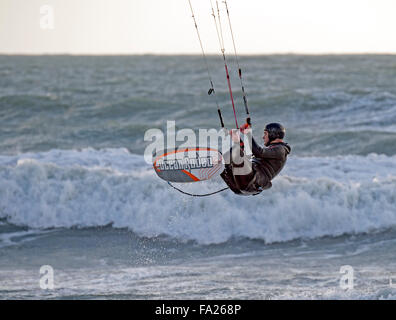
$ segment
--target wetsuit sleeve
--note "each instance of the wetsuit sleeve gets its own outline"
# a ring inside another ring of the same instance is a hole
[[[258,145],[254,139],[253,137],[252,140],[252,151],[253,155],[257,158],[268,159],[281,159],[285,156],[282,152],[282,148],[275,147],[271,148],[263,148]]]

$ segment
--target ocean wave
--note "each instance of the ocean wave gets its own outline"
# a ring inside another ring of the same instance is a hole
[[[143,156],[129,153],[127,149],[83,149],[79,150],[55,150],[39,153],[27,153],[14,156],[0,156],[0,217],[9,223],[36,229],[106,226],[110,224],[116,228],[128,228],[139,235],[151,237],[165,235],[185,241],[192,240],[202,244],[220,243],[236,237],[260,239],[268,243],[346,234],[367,233],[396,227],[396,158],[383,155],[322,157],[291,157],[281,175],[273,181],[273,188],[256,197],[239,197],[228,191],[206,198],[191,198],[178,193],[157,177],[149,164],[144,162]],[[202,193],[219,189],[224,186],[219,178],[207,183],[198,183],[182,186],[191,192]]]

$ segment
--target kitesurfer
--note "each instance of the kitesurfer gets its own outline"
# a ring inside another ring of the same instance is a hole
[[[250,160],[244,153],[244,148],[243,143],[238,136],[239,132],[230,131],[234,142],[240,142],[234,144],[230,151],[224,154],[225,165],[225,169],[221,174],[222,178],[234,193],[242,195],[253,195],[258,194],[262,191],[272,187],[271,181],[283,168],[286,162],[287,157],[291,150],[291,147],[283,141],[285,134],[285,127],[279,123],[271,123],[266,125],[263,138],[265,147],[260,147],[252,137],[252,143],[251,148],[253,156]],[[246,123],[240,129],[241,133],[251,132],[250,124]],[[238,157],[239,161],[235,161]]]

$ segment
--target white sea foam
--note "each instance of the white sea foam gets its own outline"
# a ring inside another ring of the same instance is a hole
[[[39,237],[44,234],[48,233],[48,231],[38,230],[25,230],[27,231],[22,231],[5,233],[1,233],[0,236],[0,248],[8,246],[10,246],[22,243],[26,241],[29,241],[38,237]]]
[[[299,238],[314,238],[324,236],[335,236],[347,233],[361,233],[396,227],[396,156],[390,157],[382,155],[325,157],[290,158],[282,174],[273,181],[273,188],[254,197],[239,197],[228,191],[206,198],[191,198],[177,192],[156,176],[151,167],[143,161],[143,156],[131,154],[125,149],[85,149],[69,151],[55,150],[43,153],[22,154],[17,156],[0,156],[0,218],[6,218],[9,223],[40,229],[54,227],[88,227],[112,224],[116,227],[126,227],[139,234],[150,236],[163,234],[183,240],[192,239],[204,244],[223,242],[232,237],[245,237],[262,239],[268,242],[286,241]],[[211,183],[197,183],[185,186],[191,192],[202,193],[224,187],[219,178]]]

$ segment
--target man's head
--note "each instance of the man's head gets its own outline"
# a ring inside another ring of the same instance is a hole
[[[264,135],[263,137],[265,146],[267,146],[271,143],[275,141],[275,142],[279,140],[279,142],[281,142],[285,135],[285,128],[279,123],[269,123],[271,124],[267,124],[264,130]]]

